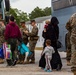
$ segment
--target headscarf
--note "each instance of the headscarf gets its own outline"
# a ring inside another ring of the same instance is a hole
[[[59,23],[58,19],[56,17],[52,17],[51,20],[51,25],[58,25]]]

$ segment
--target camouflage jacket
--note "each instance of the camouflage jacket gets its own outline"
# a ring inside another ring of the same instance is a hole
[[[35,26],[31,29],[33,30],[29,33],[28,34],[29,37],[34,40],[35,36],[37,40],[38,38],[38,28],[39,27]]]
[[[25,31],[29,31],[28,28],[24,27],[26,28],[23,28],[19,29],[21,30],[22,38],[25,39],[23,38],[27,39],[29,37],[23,32]]]
[[[71,38],[70,39],[72,43],[76,45],[76,27],[75,25],[72,29],[71,34]]]
[[[70,37],[71,43],[76,44],[76,13],[72,15],[70,19],[70,23],[71,33],[71,39]]]
[[[5,40],[4,39],[4,35],[5,27],[0,26],[0,47],[1,47]]]

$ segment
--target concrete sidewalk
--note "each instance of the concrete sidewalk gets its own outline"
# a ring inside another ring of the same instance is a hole
[[[21,65],[17,65],[14,67],[6,67],[6,64],[1,64],[0,67],[0,75],[73,75],[73,74],[70,69],[72,67],[68,67],[66,64],[66,60],[62,58],[65,58],[66,57],[66,53],[64,52],[59,52],[61,56],[63,64],[63,67],[61,71],[54,71],[49,73],[45,72],[44,73],[44,69],[43,71],[42,69],[38,67],[38,63],[41,55],[40,56],[41,52],[42,51],[37,51],[36,49],[36,63],[34,64]]]

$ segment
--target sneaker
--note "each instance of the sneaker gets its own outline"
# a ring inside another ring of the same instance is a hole
[[[75,74],[73,75],[76,75],[76,71],[72,72]]]
[[[48,70],[45,72],[52,72],[52,70]]]
[[[67,61],[67,66],[71,66],[71,65],[70,61]]]
[[[46,67],[44,70],[45,71],[47,71]]]

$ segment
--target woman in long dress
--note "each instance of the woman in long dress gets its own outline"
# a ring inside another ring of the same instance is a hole
[[[51,62],[52,69],[55,69],[60,70],[62,66],[62,64],[60,56],[57,49],[57,41],[59,37],[59,27],[58,26],[59,22],[57,18],[56,17],[52,17],[51,20],[51,21],[47,28],[43,31],[42,36],[43,36],[45,40],[44,39],[44,44],[45,46],[45,42],[48,38],[49,39],[51,40],[51,46],[54,48],[55,52],[53,55],[53,58]],[[39,65],[40,67],[44,68],[45,66],[45,62],[44,55],[43,55],[40,60]]]

